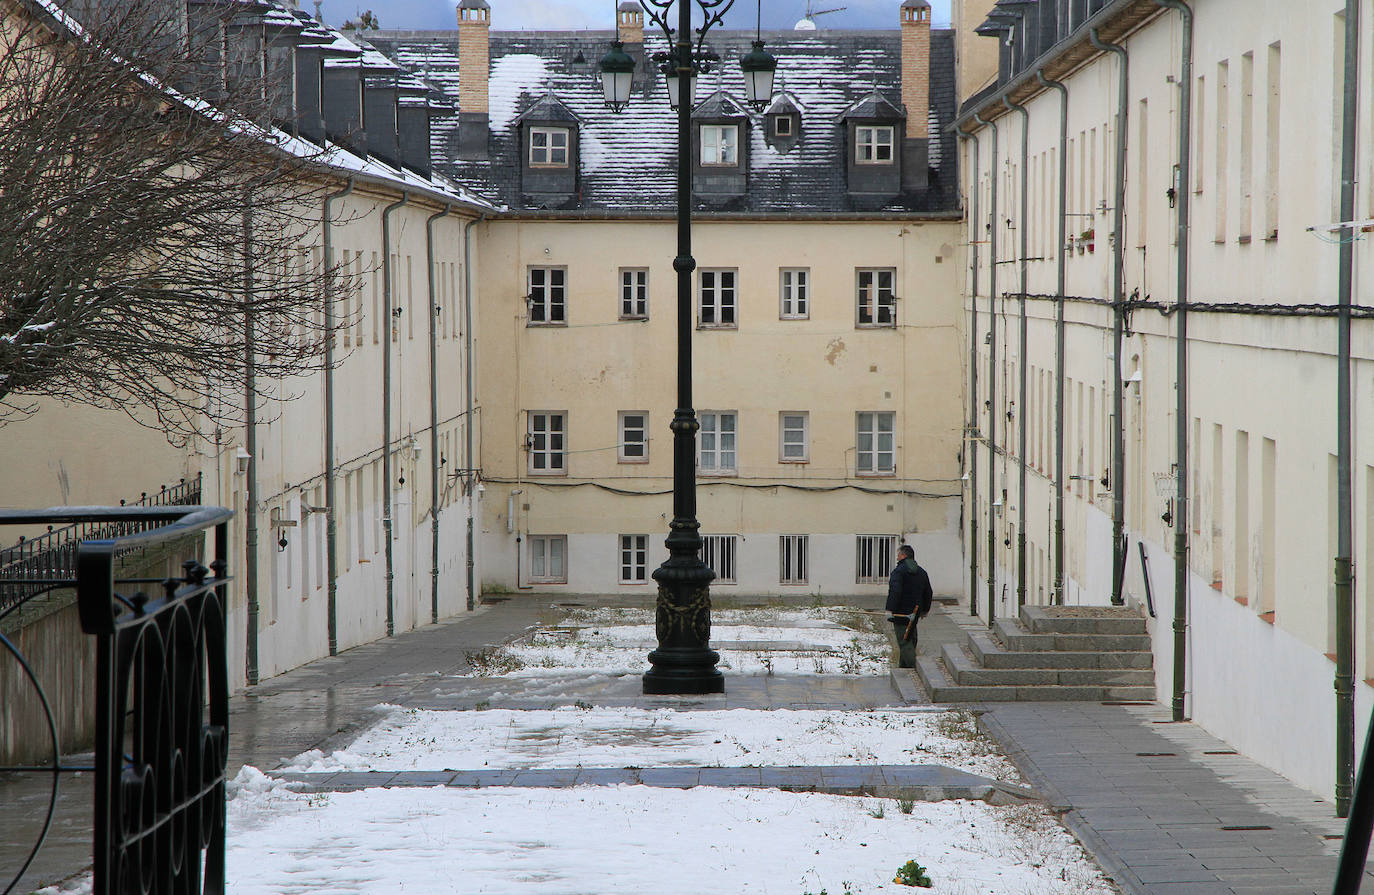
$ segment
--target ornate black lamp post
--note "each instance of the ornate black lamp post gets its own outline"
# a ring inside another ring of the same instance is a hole
[[[716,57],[703,49],[705,34],[721,21],[735,0],[646,0],[648,17],[662,29],[673,49],[660,59],[678,117],[677,254],[672,264],[677,274],[677,407],[670,427],[673,434],[673,517],[666,543],[670,556],[652,575],[659,585],[656,612],[657,648],[647,656],[652,666],[643,676],[644,694],[699,694],[724,692],[724,676],[715,668],[720,656],[710,648],[710,582],[715,576],[702,560],[695,490],[697,420],[692,399],[692,272],[696,265],[691,253],[692,142],[691,138],[692,84],[696,73],[705,71]],[[607,103],[617,112],[628,103],[633,62],[617,39],[600,63]],[[776,61],[763,50],[763,41],[755,40],[753,51],[742,59],[748,101],[757,107],[768,102]],[[693,46],[692,3],[701,9],[702,17]],[[670,26],[669,17],[676,2],[678,15],[677,28]]]

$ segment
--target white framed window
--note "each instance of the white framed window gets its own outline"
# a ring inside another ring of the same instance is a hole
[[[894,130],[893,126],[857,126],[855,129],[856,163],[861,165],[868,164],[888,165],[893,163]]]
[[[861,475],[892,475],[895,471],[895,412],[857,412],[856,441],[856,472]]]
[[[567,535],[528,535],[530,567],[529,580],[533,583],[556,583],[565,584],[567,580]]]
[[[780,319],[806,319],[809,315],[809,268],[780,268]]]
[[[554,475],[566,475],[566,435],[567,413],[562,411],[529,411],[528,416],[527,445],[529,456],[529,470],[531,474]]]
[[[809,412],[784,411],[779,413],[779,461],[785,463],[804,463],[809,461]]]
[[[648,413],[643,411],[621,411],[619,415],[619,433],[618,460],[623,463],[646,463],[649,458]]]
[[[794,133],[794,120],[792,115],[777,115],[774,120],[774,130],[775,136],[792,136]]]
[[[858,269],[856,273],[856,296],[857,322],[858,326],[881,327],[896,327],[894,280],[895,270],[888,268]]]
[[[699,326],[715,328],[737,328],[737,271],[733,269],[708,269],[699,271]]]
[[[529,267],[527,276],[528,325],[566,325],[566,267]]]
[[[567,128],[545,127],[530,127],[529,164],[533,167],[567,167],[569,163],[569,144],[570,132]]]
[[[857,535],[856,540],[856,582],[862,584],[885,583],[895,563],[897,539],[894,535]]]
[[[649,580],[647,566],[648,534],[623,534],[619,536],[620,552],[620,584],[642,584]]]
[[[699,415],[700,429],[698,433],[698,468],[704,474],[728,475],[736,473],[737,439],[737,413],[733,411],[702,411]]]
[[[701,148],[701,165],[706,166],[734,166],[738,164],[738,125],[703,124],[700,128]]]
[[[736,582],[735,564],[737,541],[737,535],[703,535],[700,555],[703,561],[716,575],[714,584],[731,584]]]
[[[619,315],[621,319],[648,319],[648,268],[620,268],[620,308]]]
[[[779,580],[781,584],[806,584],[808,580],[808,557],[809,535],[780,535],[779,540]]]

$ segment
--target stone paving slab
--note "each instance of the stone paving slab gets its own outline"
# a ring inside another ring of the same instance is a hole
[[[1007,752],[1029,782],[1061,810],[1064,822],[1125,892],[1155,895],[1251,895],[1275,893],[1311,895],[1330,891],[1345,822],[1335,817],[1335,807],[1247,758],[1191,723],[1173,724],[1161,705],[1062,704],[988,704],[979,720]]]

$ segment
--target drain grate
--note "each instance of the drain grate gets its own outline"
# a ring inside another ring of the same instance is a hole
[[[1202,754],[1209,755],[1238,755],[1239,753],[1235,750],[1207,750]]]
[[[489,596],[483,595],[480,599],[481,604],[495,604],[509,601],[510,597],[498,596]]]
[[[586,604],[579,602],[559,602],[551,604],[555,608],[585,608]]]
[[[1135,754],[1138,757],[1177,757],[1177,753],[1171,752],[1139,752]]]
[[[1272,826],[1264,825],[1228,825],[1219,828],[1224,831],[1273,831]]]
[[[1148,706],[1153,705],[1153,703],[1142,701],[1104,701],[1099,703],[1104,706]]]

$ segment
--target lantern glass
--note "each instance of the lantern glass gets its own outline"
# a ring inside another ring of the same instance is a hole
[[[740,59],[740,66],[744,76],[747,100],[758,109],[768,104],[772,96],[774,76],[777,63],[777,59],[764,50],[764,41],[755,39],[752,43],[752,50]]]
[[[679,84],[680,80],[677,70],[673,68],[665,71],[665,79],[670,108],[679,109],[680,99]],[[690,106],[693,100],[695,80],[695,76],[688,77],[687,102]]]
[[[617,40],[612,42],[610,51],[599,62],[605,102],[614,110],[619,111],[628,104],[635,67],[634,59],[623,51],[623,42]]]

